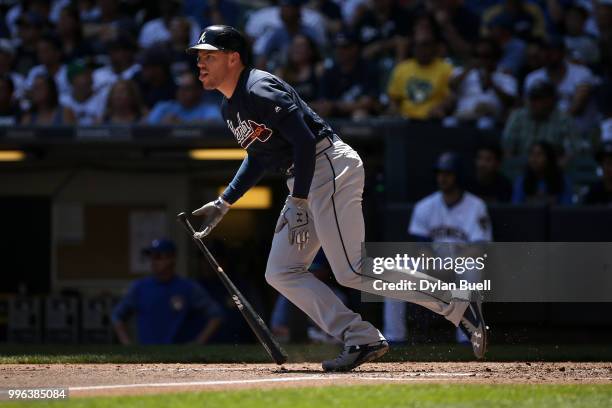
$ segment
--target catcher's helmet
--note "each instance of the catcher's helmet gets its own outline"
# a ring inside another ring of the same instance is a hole
[[[196,55],[199,50],[205,50],[234,51],[239,53],[242,61],[246,65],[248,65],[250,58],[249,46],[247,41],[243,34],[233,27],[225,25],[212,25],[205,28],[201,33],[198,42],[190,47],[185,51],[189,54]]]

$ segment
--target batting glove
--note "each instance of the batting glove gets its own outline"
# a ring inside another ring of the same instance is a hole
[[[311,224],[309,215],[308,204],[306,199],[297,198],[290,195],[288,196],[275,228],[275,233],[280,232],[286,224],[288,227],[288,238],[291,245],[297,244],[298,250],[302,250],[307,244],[309,240],[309,232]]]
[[[200,216],[204,217],[201,229],[201,231],[194,234],[194,238],[200,239],[208,235],[212,230],[221,220],[228,211],[230,207],[230,204],[226,202],[223,198],[219,197],[215,200],[208,203],[192,212],[193,216]]]

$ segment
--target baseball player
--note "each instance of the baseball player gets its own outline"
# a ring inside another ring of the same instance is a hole
[[[203,217],[203,225],[196,238],[205,237],[219,222],[237,200],[260,180],[266,171],[279,171],[286,175],[289,194],[278,219],[265,273],[266,281],[304,312],[326,332],[343,343],[344,347],[339,356],[322,364],[324,371],[347,371],[383,355],[388,351],[388,343],[377,329],[343,304],[331,289],[307,270],[320,247],[324,249],[337,281],[342,285],[375,293],[371,279],[361,273],[361,244],[364,240],[364,223],[361,204],[364,181],[363,164],[358,154],[335,134],[331,127],[303,101],[290,85],[270,73],[252,68],[246,38],[237,30],[229,26],[215,25],[204,28],[197,43],[186,51],[197,56],[199,77],[205,89],[220,91],[224,96],[221,109],[223,117],[238,144],[247,151],[247,155],[230,184],[218,198],[193,211],[194,215]],[[442,315],[457,326],[461,324],[468,326],[477,356],[481,357],[486,345],[486,333],[479,303],[453,298],[449,292],[440,297],[432,295],[427,302],[418,303]],[[410,301],[409,293],[397,292],[399,299]]]
[[[468,254],[457,253],[464,247],[464,251],[471,251],[470,245],[465,246],[461,244],[469,244],[492,242],[492,229],[486,205],[484,201],[464,189],[460,157],[454,152],[444,152],[439,156],[434,167],[438,187],[437,191],[417,202],[413,211],[408,231],[413,241],[420,242],[447,243],[456,245],[442,246],[438,251],[453,252],[444,255],[455,257]],[[384,308],[384,335],[389,341],[396,342],[406,341],[406,303],[392,299],[386,298]],[[470,341],[463,332],[464,326],[460,325],[457,335],[457,340],[461,342]],[[473,275],[471,270],[463,276],[469,280]]]

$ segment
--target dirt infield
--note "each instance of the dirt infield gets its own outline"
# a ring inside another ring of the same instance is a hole
[[[459,363],[420,363],[405,362],[401,363],[382,363],[366,364],[353,372],[344,374],[327,374],[322,372],[319,364],[309,363],[287,364],[281,367],[270,364],[60,364],[44,365],[10,364],[0,365],[0,388],[69,387],[71,396],[111,395],[131,395],[166,392],[239,389],[252,387],[263,388],[393,383],[407,383],[426,382],[430,383],[527,384],[612,384],[612,363],[575,363],[522,362],[506,363],[485,362]]]

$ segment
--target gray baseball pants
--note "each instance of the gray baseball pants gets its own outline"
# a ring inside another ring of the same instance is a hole
[[[344,286],[380,295],[372,286],[373,278],[361,274],[361,244],[365,238],[365,229],[362,208],[362,196],[364,185],[364,170],[361,158],[350,146],[336,138],[333,143],[326,138],[318,143],[315,170],[308,199],[312,225],[310,239],[306,247],[300,251],[288,241],[287,227],[274,235],[265,275],[267,282],[298,307],[326,332],[347,345],[359,345],[371,343],[384,339],[383,335],[370,323],[363,320],[360,315],[347,308],[326,284],[317,279],[308,269],[321,245],[338,283]],[[421,305],[445,317],[457,326],[468,304],[464,302],[455,302],[451,293],[447,291],[425,294],[419,300],[405,291],[395,291],[384,295]],[[428,279],[427,275],[419,273],[415,275],[400,272],[389,275],[385,274],[386,280],[415,279]],[[293,177],[287,181],[290,192],[293,184]]]

